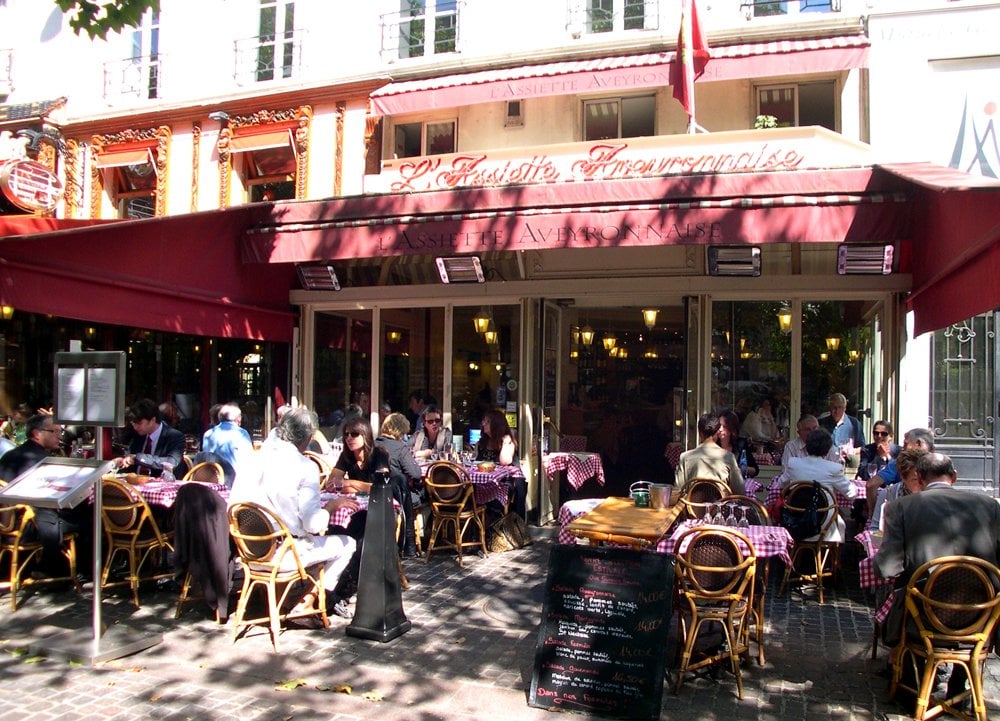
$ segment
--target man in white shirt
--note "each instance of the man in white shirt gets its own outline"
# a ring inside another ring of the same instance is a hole
[[[852,482],[845,477],[843,463],[826,460],[833,445],[832,435],[822,427],[811,432],[806,439],[807,456],[789,459],[787,474],[782,486],[798,481],[816,481],[835,494],[839,493],[849,499],[854,499],[858,493]],[[835,507],[829,513],[837,515],[824,537],[824,541],[837,542],[844,542],[846,533],[846,524]]]
[[[325,503],[321,502],[318,467],[303,454],[318,426],[316,414],[304,408],[296,408],[284,414],[274,431],[256,454],[256,472],[243,471],[237,475],[230,496],[230,504],[246,501],[254,502],[270,510],[282,520],[295,539],[296,549],[304,566],[323,564],[328,613],[347,615],[345,599],[338,599],[334,592],[341,574],[347,567],[356,548],[356,541],[348,535],[325,535],[329,526],[331,514],[344,505],[357,504],[352,498],[336,498]],[[308,593],[300,604],[307,607],[314,605],[316,598]]]
[[[808,456],[806,448],[806,440],[811,432],[819,428],[819,422],[815,416],[806,414],[799,419],[796,428],[797,437],[789,440],[784,447],[782,458],[783,475],[787,474],[788,463],[791,458],[799,458]],[[839,450],[832,446],[825,459],[835,462],[840,462]]]

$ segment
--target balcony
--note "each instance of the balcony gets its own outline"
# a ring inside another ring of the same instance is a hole
[[[116,61],[112,61],[104,63],[104,97],[107,101],[139,99],[155,99],[161,97],[161,71],[162,55],[148,55]]]
[[[260,35],[235,41],[235,62],[234,79],[239,86],[301,77],[304,70],[302,59],[302,49],[306,39],[307,31],[303,29],[295,29],[274,34]]]
[[[403,59],[431,56],[457,52],[459,48],[459,31],[460,15],[466,3],[462,0],[410,0],[410,9],[381,15],[382,59],[387,62]]]

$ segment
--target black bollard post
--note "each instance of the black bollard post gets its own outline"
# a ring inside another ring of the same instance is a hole
[[[345,631],[347,635],[382,642],[388,642],[411,629],[411,622],[406,618],[402,607],[400,578],[398,568],[398,552],[395,537],[396,525],[388,469],[381,469],[375,473],[371,489],[360,567],[355,615]]]

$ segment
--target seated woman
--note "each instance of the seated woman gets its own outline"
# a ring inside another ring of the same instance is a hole
[[[496,410],[490,410],[484,415],[481,428],[482,433],[476,449],[476,461],[493,461],[501,466],[518,466],[517,446],[504,414]],[[512,488],[512,498],[510,506],[513,511],[524,517],[526,512],[526,502],[527,484],[524,478],[507,478]]]
[[[772,413],[772,404],[770,398],[764,398],[756,409],[748,414],[741,427],[741,434],[754,442],[764,444],[773,444],[779,437],[777,424]]]
[[[382,422],[380,436],[374,440],[376,447],[385,450],[389,458],[390,479],[393,485],[393,494],[400,504],[403,513],[404,531],[403,536],[399,541],[403,557],[412,557],[416,555],[414,523],[414,504],[411,492],[417,494],[422,486],[422,474],[410,448],[401,440],[410,430],[410,421],[402,413],[389,413]]]
[[[347,492],[369,493],[376,471],[390,468],[390,459],[386,450],[375,445],[371,426],[364,418],[357,416],[345,420],[342,433],[344,448],[327,482],[326,489],[333,490],[338,487]],[[356,540],[357,548],[348,567],[342,574],[336,590],[337,597],[347,599],[355,594],[357,587],[367,511],[359,511],[353,514],[344,532]]]
[[[422,413],[423,422],[422,428],[413,435],[410,442],[412,447],[414,457],[419,460],[428,460],[433,453],[442,454],[453,442],[453,435],[451,429],[443,427],[443,414],[438,406],[431,404],[426,406]]]
[[[718,445],[732,453],[739,464],[741,457],[745,456],[746,462],[746,478],[755,478],[759,472],[759,466],[753,455],[750,440],[739,436],[740,423],[737,414],[731,410],[720,413],[721,426],[716,438]]]

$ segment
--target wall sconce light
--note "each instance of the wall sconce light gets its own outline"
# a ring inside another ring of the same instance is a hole
[[[782,306],[779,310],[777,316],[781,333],[789,333],[791,329],[792,319],[792,314],[791,309],[787,306]]]
[[[648,330],[652,330],[656,323],[659,309],[642,309],[643,320]]]
[[[848,350],[848,355],[850,362],[857,362],[860,357],[860,351],[853,349]]]
[[[831,351],[836,351],[839,349],[841,340],[839,337],[827,337],[825,341],[827,349]]]
[[[744,337],[740,337],[740,341],[739,343],[741,352],[746,350],[746,338]]]
[[[829,354],[826,352],[821,352],[820,355],[820,360],[823,362],[827,362],[829,358]]]
[[[595,333],[593,329],[588,324],[580,331],[580,336],[581,340],[584,345],[591,345],[593,342]]]
[[[742,351],[740,354],[740,358],[743,360],[748,360],[752,358],[753,358],[753,353],[748,351]]]
[[[617,358],[622,359],[627,359],[629,356],[629,352],[627,348],[623,347],[618,348]]]
[[[402,337],[402,333],[397,330],[389,330],[386,335],[388,342],[392,344],[397,344],[401,341]]]
[[[579,356],[579,351],[574,349],[570,351],[569,356],[570,359],[573,360],[577,359]]]
[[[5,304],[0,305],[0,316],[4,320],[10,320],[13,316],[15,309],[13,306]]]
[[[581,332],[579,326],[573,326],[571,330],[572,345],[579,345],[580,341]]]
[[[484,338],[487,344],[493,345],[498,343],[498,333],[495,329],[491,329],[484,332]]]
[[[602,339],[602,343],[605,350],[610,351],[616,346],[617,340],[615,336],[610,333],[606,333]]]
[[[475,331],[480,334],[485,333],[488,329],[490,321],[490,315],[486,308],[482,307],[473,320]]]

